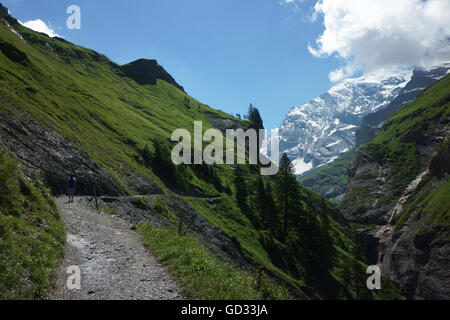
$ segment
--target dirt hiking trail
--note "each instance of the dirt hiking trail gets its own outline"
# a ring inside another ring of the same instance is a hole
[[[54,287],[49,298],[55,300],[177,300],[184,299],[175,281],[171,279],[166,270],[143,246],[141,236],[132,229],[132,224],[118,217],[112,216],[106,213],[98,213],[88,208],[85,204],[86,198],[75,197],[74,203],[66,203],[68,197],[54,198],[66,227],[67,241],[65,255],[55,273],[54,280]],[[67,280],[74,272],[68,273],[68,266],[79,266],[81,273],[81,290],[68,289]]]

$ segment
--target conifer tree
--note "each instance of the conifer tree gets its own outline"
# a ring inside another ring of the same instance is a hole
[[[288,232],[288,228],[291,217],[295,214],[296,209],[298,209],[298,200],[299,198],[298,183],[296,179],[293,166],[285,152],[281,158],[279,166],[279,170],[276,179],[276,192],[278,204],[280,211],[283,216],[283,234],[286,238]]]
[[[255,206],[258,213],[262,221],[264,227],[265,225],[266,227],[266,209],[265,207],[266,195],[264,183],[260,175],[257,180],[256,193]]]
[[[235,179],[234,179],[236,194],[236,199],[238,207],[246,214],[249,212],[248,201],[248,192],[246,182],[246,178],[245,173],[242,167],[238,165],[237,164],[234,168],[234,173]]]
[[[321,209],[320,213],[321,223],[321,235],[322,233],[321,242],[322,242],[321,255],[320,259],[323,266],[324,270],[328,270],[332,266],[334,257],[335,255],[335,251],[333,243],[333,238],[331,234],[332,230],[331,223],[331,219],[329,215],[325,200],[326,199],[322,198]]]
[[[352,252],[351,275],[351,285],[355,292],[355,297],[357,300],[364,299],[367,295],[366,279],[366,275],[365,271],[360,263],[365,261],[363,250],[360,244],[356,229],[353,229],[353,238],[354,246]]]
[[[269,183],[266,188],[265,215],[267,223],[267,224],[275,237],[279,237],[280,231],[280,221],[277,208],[274,200],[272,188],[271,184]]]
[[[263,121],[261,117],[258,109],[251,104],[250,104],[247,117],[248,117],[248,121],[250,121],[253,125],[252,127],[257,130],[262,129],[264,129]]]
[[[251,104],[250,104],[247,117],[249,122],[251,122],[251,128],[255,129],[257,131],[257,135],[258,151],[258,153],[261,147],[262,141],[260,141],[259,132],[260,129],[264,129],[263,121],[260,114],[258,109]]]
[[[273,196],[272,188],[270,182],[265,185],[263,180],[260,176],[257,181],[257,188],[255,204],[256,209],[259,215],[261,220],[262,226],[265,229],[271,230],[274,236],[279,236],[279,218],[278,213]]]

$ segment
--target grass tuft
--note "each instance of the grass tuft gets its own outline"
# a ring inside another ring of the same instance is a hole
[[[156,228],[148,224],[141,224],[138,229],[144,237],[144,243],[158,258],[160,262],[167,266],[172,273],[178,278],[183,291],[187,296],[202,300],[248,300],[271,299],[287,299],[289,296],[286,290],[267,281],[258,282],[257,277],[228,262],[223,261],[216,257],[207,249],[198,243],[193,238],[180,236],[175,230]]]

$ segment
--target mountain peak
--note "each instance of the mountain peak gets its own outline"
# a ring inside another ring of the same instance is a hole
[[[128,77],[136,81],[139,85],[152,84],[156,84],[156,80],[159,79],[173,85],[184,92],[184,88],[178,84],[175,80],[163,67],[158,64],[157,60],[153,59],[139,59],[130,63],[120,66],[120,70]]]
[[[280,153],[286,152],[294,164],[296,173],[300,175],[311,169],[319,167],[331,162],[355,146],[355,132],[364,116],[383,108],[397,96],[411,78],[412,70],[402,70],[401,72],[388,74],[368,74],[358,78],[346,79],[332,87],[329,91],[303,105],[292,108],[279,128],[280,148]],[[264,145],[263,152],[269,151],[268,146]]]

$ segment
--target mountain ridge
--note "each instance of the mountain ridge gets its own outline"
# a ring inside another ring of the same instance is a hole
[[[371,141],[381,126],[383,122],[387,120],[391,114],[398,110],[408,103],[416,99],[420,92],[431,86],[450,72],[450,62],[448,62],[428,69],[416,68],[413,73],[411,79],[401,91],[398,96],[389,103],[386,107],[368,115],[363,118],[360,126],[356,131],[356,148]]]
[[[355,144],[355,132],[364,116],[368,114],[383,108],[396,97],[410,79],[412,70],[399,70],[392,74],[370,74],[358,78],[345,80],[333,86],[330,90],[302,106],[295,107],[290,110],[280,127],[275,130],[280,139],[280,154],[286,152],[296,166],[296,173],[300,175],[310,170],[324,165],[333,161],[340,155],[354,148]],[[262,150],[266,153],[270,152],[266,142]]]
[[[104,208],[109,212],[134,222],[152,224],[159,230],[161,221],[181,238],[179,228],[188,229],[187,236],[193,237],[211,251],[240,265],[235,256],[240,256],[252,273],[262,269],[270,282],[258,291],[259,296],[270,296],[270,283],[290,288],[291,296],[306,299],[342,298],[352,299],[358,297],[344,281],[348,261],[354,259],[362,269],[362,261],[352,252],[356,244],[351,238],[348,225],[338,223],[331,218],[341,215],[337,209],[313,191],[296,184],[296,206],[291,218],[318,228],[312,237],[302,234],[298,224],[292,223],[287,238],[282,237],[276,229],[270,230],[255,205],[257,201],[256,186],[273,190],[276,179],[266,177],[260,185],[259,166],[197,165],[185,165],[175,166],[171,160],[171,134],[175,129],[184,128],[193,134],[193,121],[203,121],[203,131],[214,128],[225,129],[229,126],[247,128],[250,124],[201,103],[172,84],[159,78],[153,83],[140,84],[123,73],[118,65],[99,53],[58,38],[53,38],[30,30],[9,17],[0,21],[0,36],[6,52],[0,52],[0,136],[2,143],[26,169],[28,176],[42,179],[55,195],[64,194],[68,175],[73,174],[77,177],[79,194],[94,195],[115,204],[114,197],[103,197],[107,195],[122,196],[117,206]],[[313,250],[315,244],[324,247],[324,235],[336,249],[336,254],[326,271],[326,284],[313,270],[320,253]],[[244,208],[238,202],[237,167],[245,177],[242,186],[248,197]],[[381,292],[367,294],[372,298],[385,296],[400,298],[395,289],[389,286]],[[10,209],[1,207],[0,223],[10,215]],[[278,207],[274,205],[273,216],[276,222],[281,216]],[[306,250],[316,253],[305,262],[302,257]],[[328,228],[321,227],[326,221]],[[301,239],[308,240],[305,246]]]
[[[131,78],[141,85],[150,84],[156,84],[156,80],[159,79],[163,80],[173,85],[182,91],[185,92],[184,88],[178,84],[175,80],[163,67],[159,65],[156,59],[144,59],[142,58],[121,66],[120,65],[120,70],[127,76]]]

